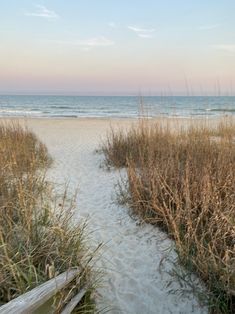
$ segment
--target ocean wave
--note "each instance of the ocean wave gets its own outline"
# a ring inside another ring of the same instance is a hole
[[[52,114],[48,117],[53,118],[78,118],[78,116],[76,115],[71,114],[71,115],[56,114]]]
[[[235,112],[235,107],[234,109],[226,108],[206,108],[206,111],[219,112],[231,112],[231,113]]]
[[[8,109],[0,109],[0,116],[1,114],[6,115],[14,115],[18,116],[18,115],[22,116],[27,115],[36,115],[44,113],[41,111],[39,111],[35,112],[37,111],[28,110],[24,110]]]
[[[64,109],[67,110],[65,109],[73,110],[77,108],[73,106],[71,106],[67,105],[69,106],[63,105],[52,105],[50,106],[49,107],[49,108],[54,109]]]

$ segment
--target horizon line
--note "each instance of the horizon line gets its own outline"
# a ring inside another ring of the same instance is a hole
[[[178,94],[150,94],[152,95],[146,94],[96,94],[82,94],[70,93],[66,94],[46,93],[6,93],[1,93],[0,91],[0,96],[52,96],[56,97],[60,96],[65,97],[139,97],[137,98],[146,97],[235,97],[235,94],[219,94],[221,95],[215,94],[196,94],[192,95],[180,93]]]

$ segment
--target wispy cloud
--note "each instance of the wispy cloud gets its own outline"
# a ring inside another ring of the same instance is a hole
[[[214,24],[212,25],[202,25],[198,27],[198,30],[203,30],[201,31],[206,30],[210,30],[218,28],[220,25],[218,24]]]
[[[46,8],[45,6],[41,5],[37,5],[35,6],[37,10],[34,12],[26,12],[25,15],[27,16],[31,16],[44,18],[49,19],[58,19],[59,17],[59,15],[55,12]]]
[[[151,33],[155,32],[155,29],[151,29],[141,28],[133,26],[128,26],[129,29],[135,32],[140,33]]]
[[[235,54],[235,44],[222,44],[220,45],[213,45],[213,49],[214,48],[218,50],[225,51],[223,52]]]
[[[53,42],[60,44],[65,44],[69,45],[80,46],[84,48],[84,50],[89,50],[89,48],[96,47],[105,47],[114,45],[115,43],[111,40],[103,36],[99,36],[101,37],[96,37],[87,39],[79,40],[61,41],[58,40]]]
[[[151,28],[143,28],[135,26],[128,26],[127,28],[132,31],[136,33],[136,35],[142,38],[152,38],[154,35],[155,29]]]

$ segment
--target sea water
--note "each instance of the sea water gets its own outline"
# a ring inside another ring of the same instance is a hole
[[[137,118],[143,114],[149,118],[158,116],[173,117],[212,117],[224,115],[235,115],[235,96],[229,96],[163,96],[165,97],[157,96],[140,97],[130,96],[35,96],[9,96],[5,95],[0,97],[0,116],[5,117],[33,117],[38,118],[42,117],[55,118],[78,118],[82,117],[93,118]]]

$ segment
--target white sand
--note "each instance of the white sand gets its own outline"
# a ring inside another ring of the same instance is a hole
[[[103,157],[93,152],[99,145],[101,137],[104,137],[110,125],[110,121],[101,119],[61,120],[37,119],[29,119],[27,123],[47,146],[55,161],[54,168],[50,171],[50,176],[57,183],[69,182],[72,190],[79,187],[78,210],[75,218],[89,217],[89,229],[93,231],[92,237],[96,243],[105,243],[99,266],[106,270],[104,286],[98,289],[98,305],[100,309],[107,307],[111,313],[135,313],[139,314],[154,313],[207,313],[205,309],[201,309],[193,295],[183,296],[169,294],[171,287],[180,288],[178,283],[174,281],[173,286],[167,287],[168,283],[173,278],[160,269],[161,261],[165,269],[171,270],[172,265],[162,259],[168,254],[174,259],[174,252],[169,253],[166,248],[172,247],[172,242],[159,230],[149,225],[140,226],[133,220],[129,216],[126,208],[122,208],[113,202],[115,194],[114,186],[120,175],[117,171],[108,172],[99,167]],[[131,123],[126,120],[118,121],[113,120],[112,126],[127,126]]]

